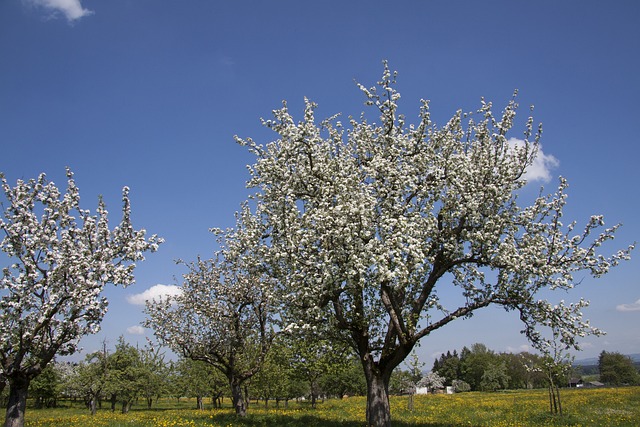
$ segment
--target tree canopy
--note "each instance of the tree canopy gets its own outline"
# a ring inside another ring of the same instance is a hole
[[[162,299],[148,302],[145,311],[148,316],[146,325],[152,328],[160,341],[185,357],[210,364],[226,376],[232,391],[233,402],[238,415],[246,415],[246,406],[241,388],[242,384],[258,372],[274,337],[273,325],[274,319],[272,286],[258,267],[260,263],[259,248],[255,242],[262,234],[255,234],[256,228],[255,219],[246,210],[238,216],[238,229],[215,230],[221,248],[213,259],[200,259],[187,265],[189,272],[185,274],[180,294]]]
[[[602,351],[599,356],[598,361],[598,365],[600,376],[600,381],[607,384],[616,386],[623,385],[635,385],[640,384],[640,374],[630,357],[624,355],[618,352],[610,352]]]
[[[576,337],[598,331],[581,318],[582,300],[575,304],[552,304],[539,295],[546,290],[569,290],[577,284],[573,274],[586,271],[597,278],[628,257],[631,247],[608,256],[600,255],[600,245],[613,238],[617,227],[605,228],[602,216],[593,216],[581,231],[563,219],[567,182],[561,177],[556,191],[522,206],[517,195],[526,183],[525,174],[537,156],[541,131],[535,131],[533,119],[527,119],[521,144],[508,139],[518,107],[514,96],[499,118],[494,115],[492,104],[483,100],[476,114],[457,113],[440,128],[432,122],[428,101],[422,101],[415,126],[399,113],[395,76],[385,63],[382,79],[371,89],[359,84],[366,103],[378,116],[378,122],[370,122],[363,113],[359,119],[349,117],[346,125],[336,116],[317,122],[315,115],[316,105],[307,99],[302,120],[297,123],[285,104],[262,123],[276,133],[276,139],[264,145],[249,138],[236,138],[257,157],[250,167],[252,195],[260,221],[267,265],[281,286],[286,321],[306,328],[333,327],[354,348],[362,363],[368,386],[367,420],[370,425],[390,426],[387,390],[391,371],[403,361],[419,340],[456,319],[468,317],[485,306],[498,305],[517,312],[524,323],[524,332],[532,342],[543,342],[540,326],[559,327],[561,340],[566,346],[577,346]],[[451,305],[440,297],[455,291],[459,296]]]
[[[5,202],[1,202],[3,210],[0,225],[2,232],[0,248],[8,257],[8,265],[3,268],[0,281],[0,376],[8,380],[10,391],[6,420],[6,427],[21,427],[23,423],[26,394],[30,381],[41,373],[54,356],[73,354],[81,337],[98,331],[109,302],[101,293],[106,283],[127,286],[134,282],[133,274],[136,262],[144,259],[144,252],[154,252],[163,240],[154,235],[147,239],[145,229],[135,230],[131,222],[131,212],[128,187],[123,188],[122,220],[111,231],[108,224],[108,213],[104,203],[100,198],[95,216],[81,208],[79,192],[71,171],[67,168],[67,188],[64,194],[42,174],[37,178],[26,181],[19,180],[13,188],[0,173]]]

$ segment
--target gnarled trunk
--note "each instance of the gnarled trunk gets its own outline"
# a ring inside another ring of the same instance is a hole
[[[9,377],[9,395],[4,427],[23,427],[26,405],[27,394],[30,381],[29,377],[25,375],[18,375]]]
[[[372,362],[364,362],[364,368],[367,385],[367,395],[366,418],[368,427],[391,427],[391,417],[388,390],[391,371],[387,372],[387,370],[382,371]]]

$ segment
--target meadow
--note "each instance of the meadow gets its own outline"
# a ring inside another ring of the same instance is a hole
[[[548,396],[546,390],[534,390],[485,393],[475,392],[450,395],[422,395],[414,397],[413,411],[408,410],[408,396],[391,397],[393,425],[398,427],[421,426],[435,427],[480,426],[504,427],[517,426],[638,426],[640,422],[640,386],[623,388],[577,389],[563,390],[562,399],[565,414],[553,416],[548,413]],[[365,397],[353,397],[344,399],[331,399],[318,404],[317,409],[312,409],[307,402],[290,402],[287,408],[281,403],[279,408],[272,403],[266,408],[263,403],[252,403],[247,417],[243,419],[235,417],[231,408],[195,410],[195,402],[183,399],[179,401],[163,400],[152,410],[134,406],[128,414],[113,413],[103,408],[93,417],[83,408],[78,405],[54,409],[28,409],[26,416],[26,427],[64,427],[79,426],[112,427],[195,427],[207,426],[222,427],[242,426],[247,427],[365,427]]]

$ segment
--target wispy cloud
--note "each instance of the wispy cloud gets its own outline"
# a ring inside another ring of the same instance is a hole
[[[639,299],[633,303],[629,304],[621,304],[616,307],[616,310],[619,311],[623,312],[640,311],[640,299]]]
[[[541,145],[539,145],[536,157],[531,165],[526,170],[523,178],[528,182],[541,181],[546,183],[550,181],[552,177],[551,174],[551,170],[559,166],[559,160],[552,155],[544,153]],[[526,142],[516,138],[510,138],[508,143],[514,146],[522,146]]]
[[[61,13],[66,17],[69,22],[71,22],[86,16],[93,14],[93,12],[84,8],[79,0],[24,0],[28,3],[30,3],[36,6],[44,8],[50,11],[54,14]]]
[[[127,331],[127,333],[134,335],[144,335],[145,331],[145,327],[144,329],[143,327],[138,325],[133,325],[135,326],[128,327],[126,331]]]
[[[516,354],[524,352],[530,352],[531,350],[530,346],[526,344],[522,344],[522,345],[515,347],[511,346],[507,346],[506,348],[507,352]]]
[[[173,285],[169,285],[157,284],[144,291],[144,292],[127,296],[127,300],[130,304],[137,305],[145,305],[146,301],[160,300],[164,297],[169,296],[173,296],[181,294],[182,292],[181,288],[177,286]]]

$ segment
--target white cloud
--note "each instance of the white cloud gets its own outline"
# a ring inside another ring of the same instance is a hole
[[[28,1],[36,6],[42,7],[46,9],[51,10],[54,14],[59,12],[63,13],[69,22],[73,21],[92,14],[93,12],[82,7],[80,0],[26,0]]]
[[[515,347],[507,346],[506,348],[507,352],[516,354],[524,352],[529,352],[531,351],[530,346],[526,344],[519,345],[521,346]]]
[[[166,296],[173,296],[181,294],[182,292],[181,288],[177,286],[173,285],[166,285],[158,284],[148,289],[143,292],[138,294],[134,294],[127,296],[127,300],[130,304],[137,305],[145,305],[146,301],[159,300]]]
[[[539,181],[548,182],[552,179],[551,170],[559,165],[559,160],[552,155],[544,153],[541,145],[539,145],[537,155],[532,164],[526,170],[523,178],[529,182]],[[515,138],[509,138],[508,143],[515,146],[522,146],[525,142],[522,140]]]
[[[127,331],[127,333],[134,335],[144,335],[145,331],[145,327],[144,329],[143,327],[138,325],[133,325],[135,326],[128,327],[126,331]]]
[[[640,311],[640,299],[638,299],[638,300],[631,304],[621,304],[616,307],[617,312],[618,311],[625,312],[636,311]]]

